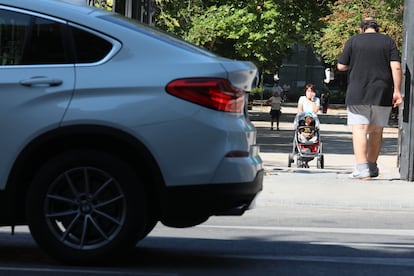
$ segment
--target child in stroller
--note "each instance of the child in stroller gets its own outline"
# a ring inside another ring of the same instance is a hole
[[[312,113],[306,113],[303,118],[300,119],[298,125],[299,142],[304,143],[310,142],[314,143],[317,141],[316,128],[316,124],[317,116],[316,119],[315,119]]]
[[[322,152],[322,144],[320,140],[319,131],[319,120],[316,114],[307,112],[308,113],[302,112],[297,114],[294,121],[295,133],[293,141],[293,149],[291,154],[289,154],[289,161],[288,166],[290,167],[292,162],[294,161],[294,156],[297,155],[297,166],[302,167],[309,168],[308,162],[312,160],[317,157],[317,168],[323,168],[324,162]]]

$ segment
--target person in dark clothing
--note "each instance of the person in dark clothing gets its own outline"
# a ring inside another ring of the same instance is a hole
[[[360,25],[360,33],[351,37],[346,43],[337,65],[338,70],[344,71],[348,70],[348,83],[345,102],[347,106],[348,124],[352,126],[353,145],[356,164],[355,170],[349,177],[357,179],[368,179],[379,175],[377,160],[381,149],[383,129],[388,123],[389,115],[392,107],[397,107],[402,103],[401,88],[402,73],[400,57],[394,40],[387,35],[379,33],[379,27],[377,23],[371,16],[363,20]]]
[[[325,114],[327,113],[329,102],[330,93],[329,92],[325,92],[321,94],[320,103],[320,104],[322,108],[322,113]]]

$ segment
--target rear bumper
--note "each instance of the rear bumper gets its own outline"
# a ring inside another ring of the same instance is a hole
[[[197,185],[191,186],[170,187],[166,189],[163,196],[161,210],[162,208],[161,222],[168,226],[175,227],[189,227],[199,224],[203,222],[213,215],[241,215],[250,207],[256,196],[263,189],[263,182],[264,170],[260,170],[252,182],[242,183]]]

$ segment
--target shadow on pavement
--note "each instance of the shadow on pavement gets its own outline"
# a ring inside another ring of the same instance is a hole
[[[261,152],[288,153],[292,152],[294,132],[293,125],[295,114],[289,113],[285,113],[281,116],[280,123],[282,125],[292,126],[290,129],[285,127],[278,131],[271,131],[269,128],[270,124],[269,115],[267,112],[253,112],[249,112],[249,117],[252,122],[266,122],[266,124],[260,124],[256,125],[257,133],[257,142],[260,146]],[[353,154],[352,137],[351,132],[346,126],[346,115],[342,114],[336,115],[326,115],[324,114],[318,115],[320,122],[320,135],[323,146],[323,153],[334,154]],[[398,155],[398,140],[397,135],[392,135],[394,131],[389,131],[396,127],[384,128],[384,134],[392,134],[390,135],[384,135],[381,155]]]

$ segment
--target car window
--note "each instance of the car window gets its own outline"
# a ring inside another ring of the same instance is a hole
[[[0,10],[0,59],[1,65],[13,65],[20,64],[21,59],[23,52],[23,47],[25,38],[26,38],[30,23],[30,16],[10,11],[4,10]]]
[[[98,36],[78,28],[72,27],[72,33],[74,41],[76,57],[75,58],[75,63],[89,63],[98,61],[102,59],[109,53],[112,48],[112,44],[104,39],[99,37]]]
[[[25,43],[21,64],[60,64],[69,63],[69,59],[65,51],[62,28],[64,26],[60,23],[41,18],[35,17],[34,18],[31,30]]]
[[[0,10],[0,60],[2,65],[24,65],[47,64],[60,64],[69,63],[70,60],[67,54],[64,46],[63,25],[62,23],[52,21],[48,19],[37,17],[8,10]]]

